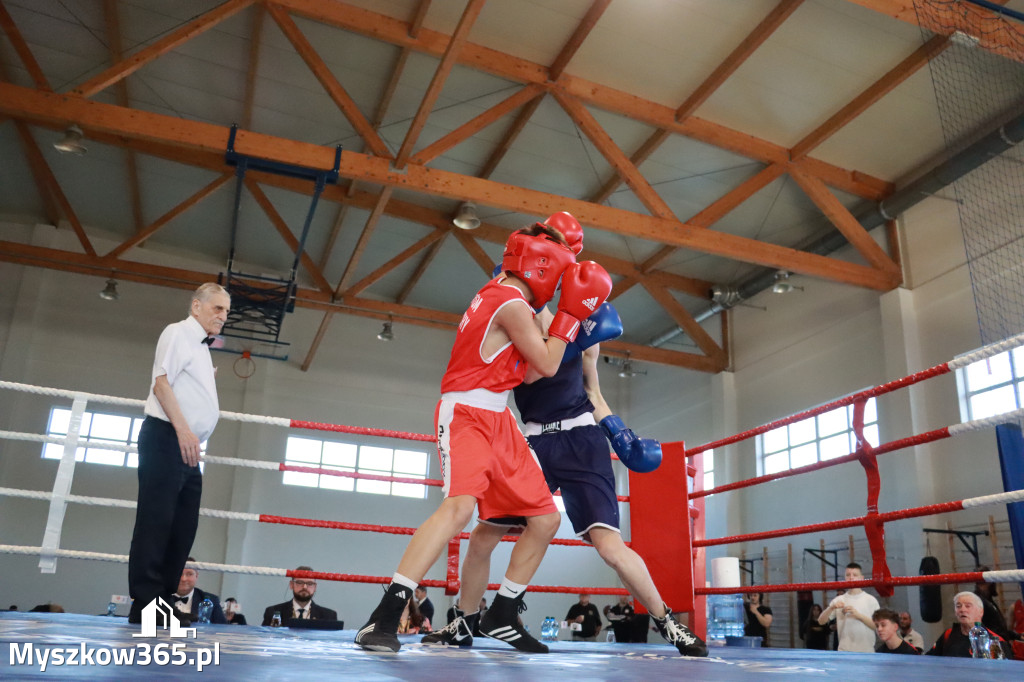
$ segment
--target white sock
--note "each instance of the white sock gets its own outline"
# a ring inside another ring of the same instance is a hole
[[[418,583],[397,572],[394,572],[392,580],[392,584],[396,583],[409,588],[410,590],[414,590],[418,585]]]
[[[502,581],[498,594],[499,595],[514,599],[523,594],[527,588],[527,584],[519,584],[512,581],[505,577]]]

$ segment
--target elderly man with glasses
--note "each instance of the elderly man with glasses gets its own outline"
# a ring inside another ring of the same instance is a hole
[[[317,584],[314,579],[293,578],[288,583],[293,595],[291,600],[267,607],[264,612],[262,626],[270,626],[275,613],[279,614],[281,621],[281,625],[286,626],[293,620],[338,620],[336,611],[319,605],[313,602]],[[299,566],[296,570],[310,572],[314,570],[308,566]]]

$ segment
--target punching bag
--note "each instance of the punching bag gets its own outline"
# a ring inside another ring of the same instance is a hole
[[[941,585],[920,585],[919,589],[920,593],[920,611],[922,619],[926,622],[933,623],[942,621]],[[938,558],[931,556],[924,556],[920,564],[919,575],[936,575],[940,573]]]

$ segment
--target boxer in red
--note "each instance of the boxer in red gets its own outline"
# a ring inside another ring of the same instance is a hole
[[[538,462],[506,404],[509,391],[523,381],[528,366],[545,377],[557,372],[567,343],[574,340],[582,322],[604,302],[611,290],[610,276],[594,262],[577,263],[563,233],[543,223],[514,233],[508,240],[502,260],[503,271],[477,293],[460,323],[449,364],[441,385],[441,397],[434,414],[445,497],[438,509],[417,529],[406,550],[390,585],[365,626],[359,630],[354,641],[366,650],[397,652],[401,646],[396,634],[400,615],[418,583],[439,557],[450,539],[468,524],[478,504],[480,518],[519,516],[527,518],[526,528],[516,544],[498,594],[480,624],[482,633],[502,640],[523,651],[546,654],[548,648],[527,633],[517,621],[525,591],[561,521]],[[562,292],[546,341],[533,321],[535,308],[543,307],[553,296],[560,280]]]

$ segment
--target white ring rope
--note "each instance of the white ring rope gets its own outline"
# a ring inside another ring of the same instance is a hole
[[[65,501],[88,506],[97,506],[114,507],[128,509],[136,509],[137,503],[130,500],[73,495],[67,495]],[[238,512],[201,508],[199,511],[200,515],[216,518],[247,521],[260,521],[260,514],[245,512]],[[14,497],[47,501],[53,498],[53,493],[45,491],[22,490],[10,488],[0,487],[0,496]]]
[[[972,431],[976,431],[1006,423],[1021,420],[1024,416],[1024,408],[985,418],[962,423],[949,426],[947,430],[951,436]]]
[[[1022,333],[988,345],[970,352],[957,356],[946,364],[950,370],[955,370],[973,363],[977,361],[991,357],[1024,344],[1024,333]]]
[[[209,570],[223,573],[246,574],[287,577],[288,569],[222,564],[203,562],[188,562],[186,566],[202,570]],[[129,558],[125,555],[58,549],[55,556],[62,558],[93,560],[121,563],[127,563]],[[1019,569],[1011,570],[986,571],[981,574],[985,582],[1000,583],[1007,583],[1024,581],[1024,570]],[[41,547],[14,545],[0,545],[0,553],[38,556],[42,551]]]
[[[287,577],[288,570],[279,568],[233,565],[204,562],[188,562],[186,566],[201,570],[210,570],[223,573],[248,574],[270,576],[280,576]],[[113,554],[62,549],[57,549],[56,557],[63,558],[94,560],[121,563],[128,563],[129,559],[128,555]],[[0,545],[0,553],[37,556],[41,554],[42,547],[14,545]]]
[[[1007,504],[1024,501],[1024,490],[1018,490],[970,498],[962,500],[961,503],[964,508],[972,508],[1006,503]]]

